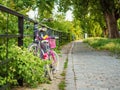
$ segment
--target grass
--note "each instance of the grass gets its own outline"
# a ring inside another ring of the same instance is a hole
[[[98,50],[107,50],[113,53],[113,54],[117,54],[119,57],[120,53],[120,39],[113,39],[103,38],[98,37],[94,38],[89,38],[84,40],[85,43],[87,43],[94,48]]]
[[[61,81],[59,85],[59,90],[65,90],[66,85],[65,80],[63,81]]]
[[[61,74],[61,76],[65,76],[66,74],[64,70]]]
[[[66,85],[65,81],[66,71],[68,64],[68,59],[66,59],[66,61],[64,63],[64,69],[62,73],[61,72],[61,76],[63,76],[63,78],[59,84],[59,86],[58,84],[59,90],[65,90]]]
[[[68,59],[67,59],[64,64],[64,69],[66,69],[68,65]]]

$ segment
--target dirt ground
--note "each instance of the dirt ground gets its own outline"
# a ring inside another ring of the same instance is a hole
[[[41,84],[37,86],[39,87],[34,88],[22,87],[18,87],[11,89],[14,90],[59,90],[58,84],[59,86],[59,84],[63,79],[65,77],[61,76],[61,72],[62,73],[64,68],[62,67],[64,67],[64,63],[67,58],[68,53],[71,46],[71,43],[68,44],[63,46],[61,50],[61,54],[60,52],[59,57],[60,58],[59,61],[60,61],[59,66],[59,70],[55,75],[53,80],[49,82],[51,83],[49,84]]]

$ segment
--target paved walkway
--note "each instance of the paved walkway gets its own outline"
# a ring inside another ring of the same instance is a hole
[[[72,44],[72,49],[71,47],[70,52],[68,56],[68,67],[66,77],[66,84],[67,82],[66,90],[120,90],[120,60],[116,59],[116,58],[111,56],[106,52],[96,51],[91,48],[86,44],[81,42],[82,41],[77,41]]]

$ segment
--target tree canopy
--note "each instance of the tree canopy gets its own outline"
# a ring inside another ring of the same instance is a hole
[[[76,27],[76,23],[78,23],[80,32],[82,31],[82,33],[87,33],[91,36],[106,36],[110,38],[115,38],[119,37],[118,31],[120,28],[120,19],[119,21],[120,15],[120,0],[110,0],[112,1],[106,0],[69,0],[5,0],[7,1],[0,0],[0,4],[4,5],[8,7],[25,15],[27,15],[26,13],[30,10],[32,9],[33,10],[37,9],[38,10],[38,14],[36,20],[40,21],[44,18],[51,18],[51,17],[56,20],[53,21],[45,24],[57,29],[61,29],[66,32],[67,31],[69,31],[70,28],[68,28],[68,30],[66,30],[67,26],[66,26],[68,23],[66,25],[65,21],[66,22],[65,18],[64,18],[61,23],[60,19],[56,19],[56,18],[60,18],[56,16],[65,17],[65,13],[69,10],[71,10],[73,13],[73,21],[69,23],[73,23],[72,24],[71,27],[72,25],[75,31]],[[56,4],[57,6],[59,11],[57,14],[53,16],[53,10],[55,7]],[[63,14],[58,14],[60,11]],[[58,24],[60,25],[57,25]]]
[[[82,27],[84,24],[84,29],[86,25],[87,22],[88,24],[88,19],[94,22],[98,22],[101,28],[104,29],[105,26],[108,30],[109,36],[111,38],[115,38],[119,37],[117,23],[117,21],[120,17],[120,1],[118,0],[96,0],[98,1],[94,0],[59,0],[59,4],[60,8],[61,11],[65,11],[71,8],[70,7],[74,8],[73,9],[73,13],[76,19],[80,20],[83,24]],[[89,25],[87,24],[87,26],[91,26]]]

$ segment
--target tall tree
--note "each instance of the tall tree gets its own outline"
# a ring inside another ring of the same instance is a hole
[[[119,37],[117,25],[117,19],[120,18],[120,1],[118,0],[69,0],[68,1],[65,5],[65,3],[61,5],[60,3],[60,7],[63,7],[60,9],[64,9],[66,10],[69,6],[70,8],[70,4],[74,9],[73,10],[75,18],[79,19],[81,21],[86,21],[86,16],[89,15],[90,15],[90,17],[92,20],[93,18],[91,18],[91,15],[94,16],[94,19],[95,20],[103,27],[102,17],[103,15],[106,23],[106,27],[108,28],[109,34],[109,38],[115,38]],[[65,1],[64,2],[68,0],[61,0],[59,1],[61,2]]]
[[[100,4],[102,9],[102,11],[105,17],[106,23],[107,29],[108,27],[109,34],[109,38],[115,38],[119,37],[118,29],[117,24],[118,17],[119,19],[120,17],[119,11],[120,13],[119,8],[118,6],[117,8],[117,4],[119,4],[118,0],[100,0]]]

